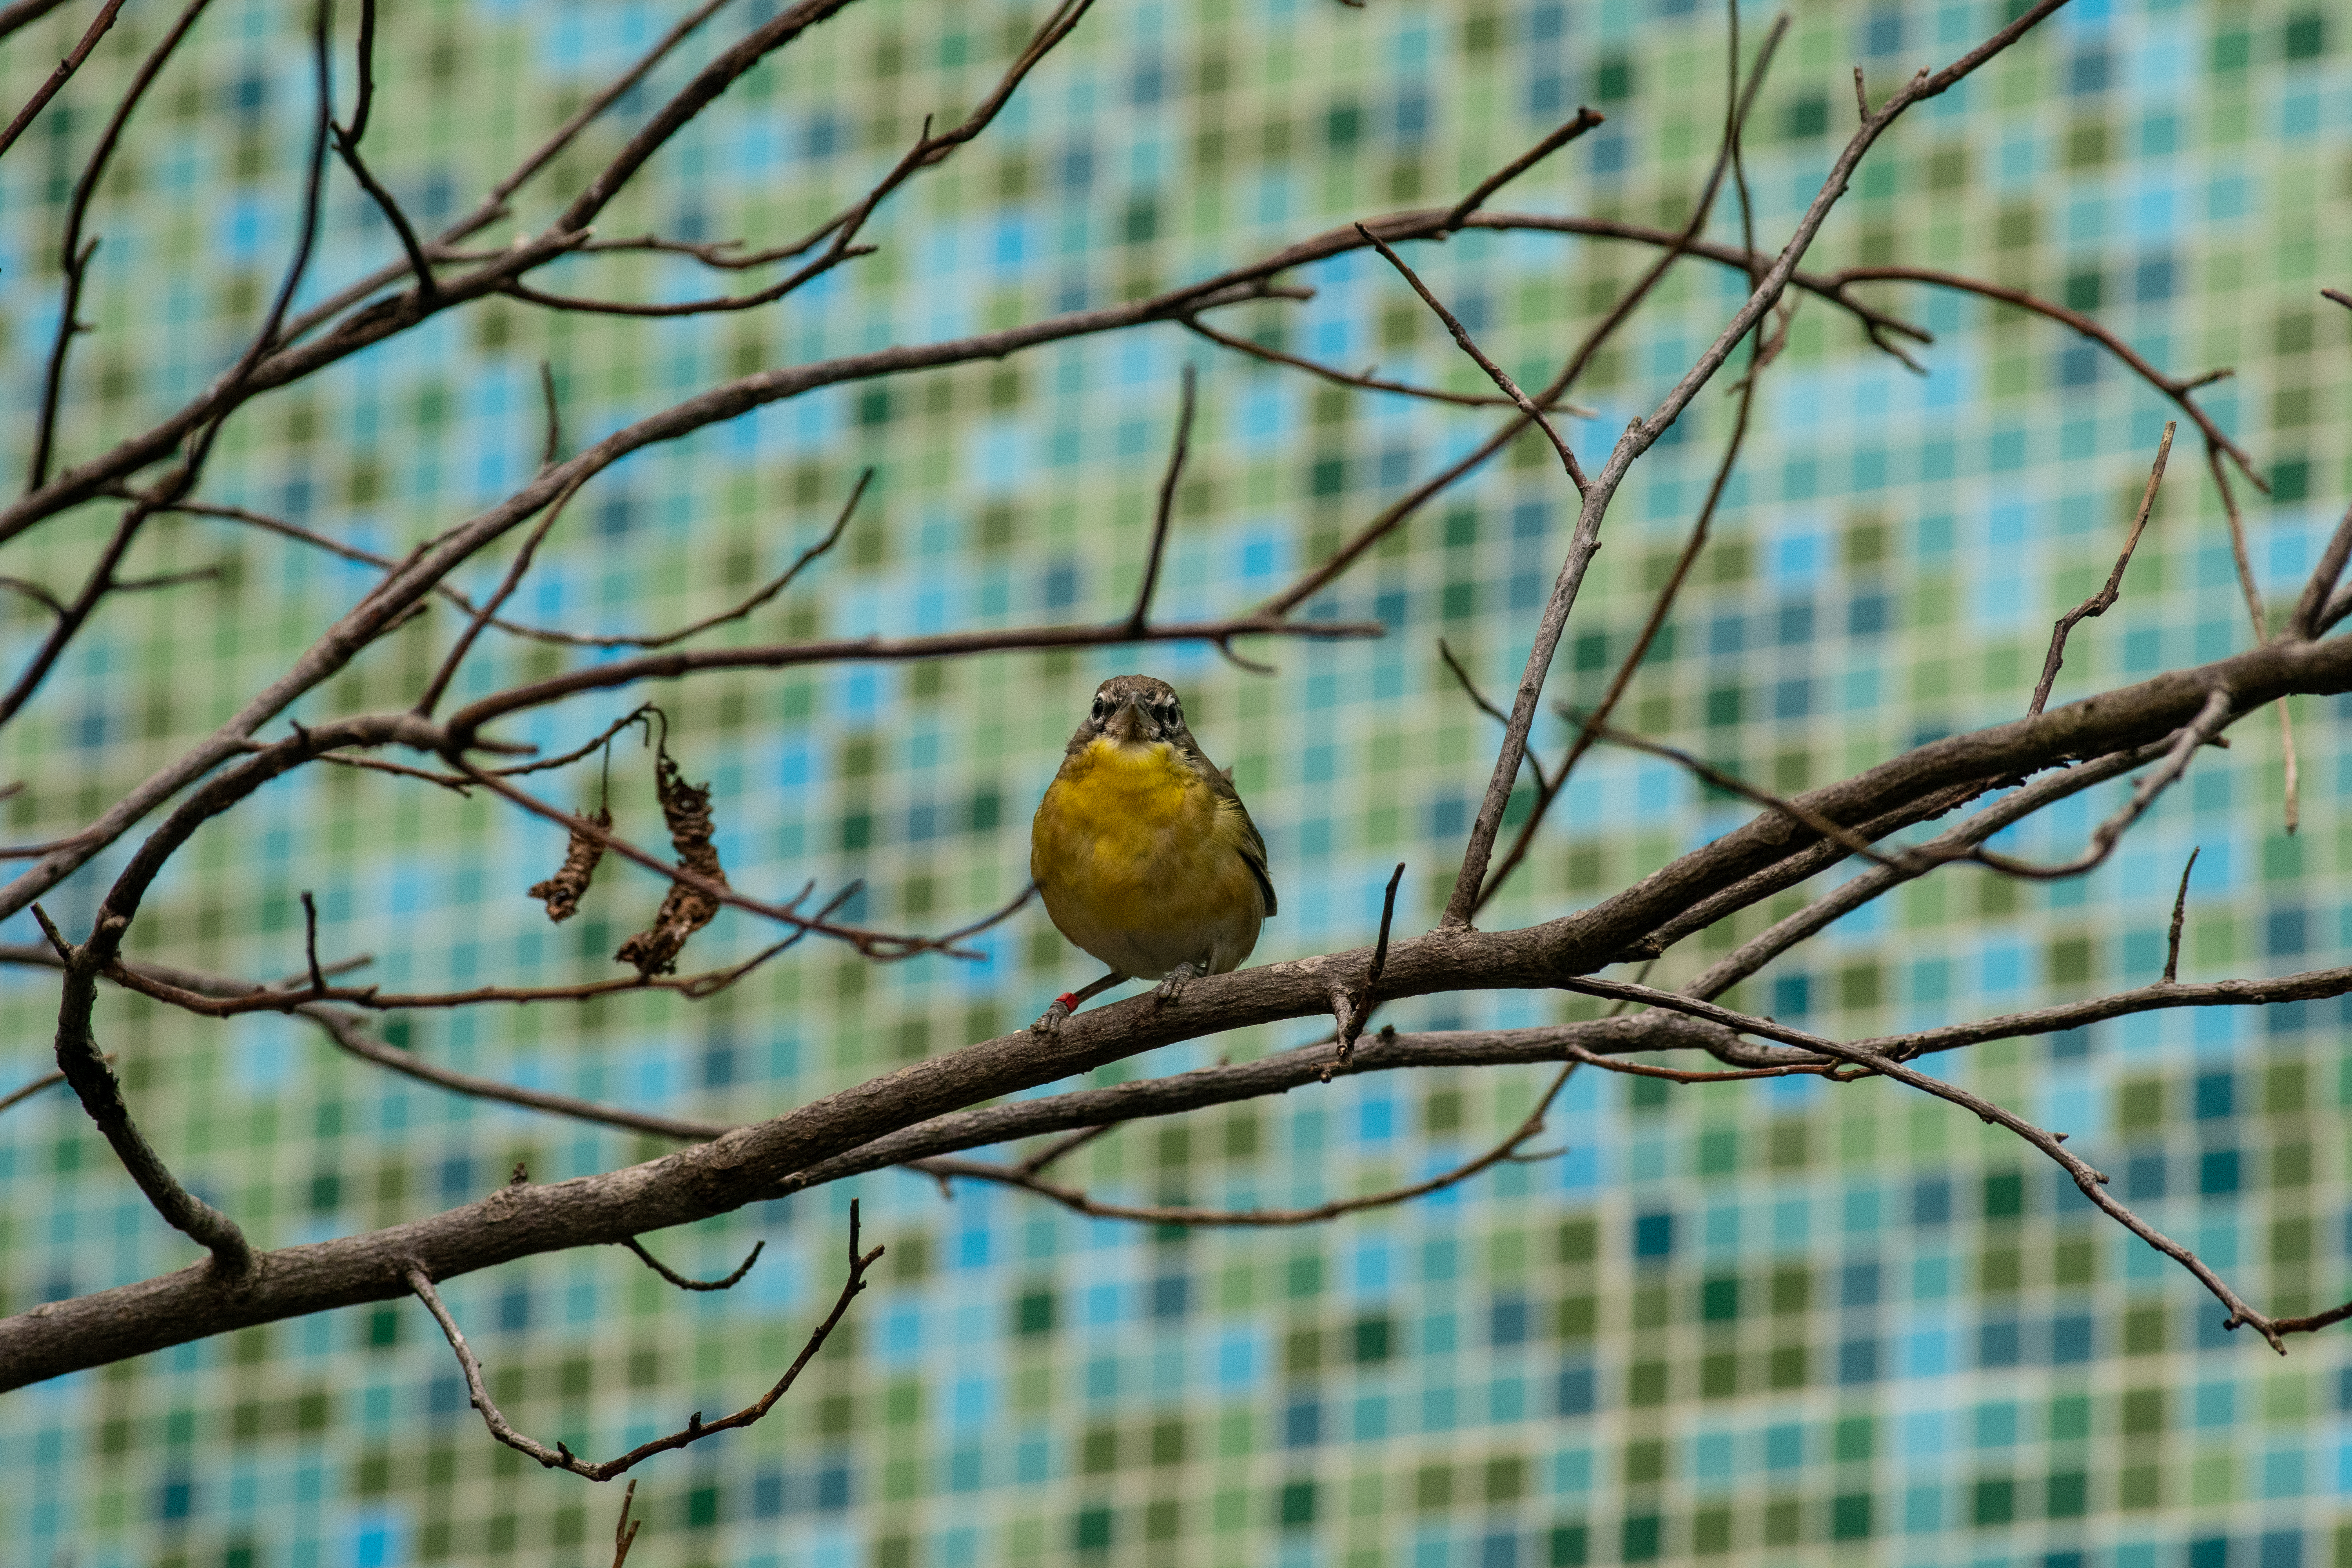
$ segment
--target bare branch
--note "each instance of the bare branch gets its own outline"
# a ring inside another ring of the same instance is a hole
[[[2268,642],[2267,616],[2259,586],[2252,571],[2242,519],[2218,448],[2209,442],[2206,454],[2209,467],[2222,501],[2228,522],[2234,564],[2257,643]],[[2292,836],[2299,826],[2299,769],[2289,704],[2284,700],[2278,705],[2284,772],[2283,793],[2284,827]]]
[[[2177,1261],[2231,1312],[2227,1327],[2252,1322],[2279,1353],[2285,1353],[2275,1328],[2189,1249],[2163,1234],[2112,1196],[2106,1190],[2107,1177],[2063,1147],[2064,1134],[2053,1134],[1988,1100],[1859,1046],[1848,1046],[1730,1012],[1695,999],[1616,983],[1580,978],[1569,983],[1569,988],[1611,998],[1630,995],[1654,1005],[1788,1041],[1834,1058],[1870,1075],[1884,1076],[1969,1110],[1989,1124],[1999,1125],[2028,1142],[2066,1171],[2087,1199],[2152,1247]]]
[[[2324,608],[2332,606],[2329,595],[2342,576],[2347,560],[2352,560],[2352,510],[2347,510],[2307,582],[2292,616],[2285,635],[2305,638],[2317,634],[2329,623],[2325,620]]]
[[[612,1568],[625,1568],[625,1561],[638,1533],[643,1520],[632,1520],[630,1514],[636,1481],[632,1478],[625,1491],[623,1506],[614,1531],[614,1552]]]
[[[2179,378],[2158,370],[2124,339],[2085,313],[2038,297],[2023,289],[1935,268],[1895,266],[1869,266],[1843,268],[1826,279],[1832,298],[1842,298],[1853,284],[1874,281],[1910,281],[1994,300],[2066,325],[2096,344],[2170,400],[2195,423],[2208,446],[2227,453],[2249,480],[2267,495],[2269,488],[2242,449],[2227,437],[2191,395],[2196,389],[2233,374],[2226,369]]]
[[[2142,498],[2119,555],[2104,586],[2055,622],[2042,673],[2027,710],[2031,714],[2042,712],[2061,668],[2067,637],[2080,621],[2102,616],[2119,599],[2120,584],[2149,518],[2160,487],[2176,429],[2176,422],[2168,419]]]
[[[2185,902],[2190,876],[2201,847],[2193,847],[2180,878],[2168,929],[2167,956],[2162,974],[2162,983],[2168,985],[2176,983],[2181,941],[2185,917]]]
[[[1580,105],[1575,116],[1545,136],[1541,141],[1476,186],[1446,213],[1442,226],[1447,230],[1459,229],[1469,216],[1479,209],[1500,190],[1578,138],[1604,122],[1605,117]]]
[[[2150,746],[2119,752],[2062,770],[2019,789],[1934,839],[1843,882],[1711,965],[1682,988],[1685,994],[1715,998],[1770,962],[1890,889],[1960,858],[2000,831],[2032,816],[2052,804],[2163,757],[2168,748],[2164,742]],[[1660,949],[1699,927],[1692,921],[1710,923],[1743,905],[1728,898],[1691,913],[1661,936]],[[1843,848],[1824,839],[1802,868],[1807,876],[1829,863],[1829,850]],[[1856,831],[1874,839],[1906,824],[1883,821],[1867,824]],[[1756,890],[1750,903],[1777,889]]]
[[[420,297],[428,301],[437,298],[440,289],[422,241],[393,194],[378,181],[362,158],[358,146],[358,133],[335,125],[331,130],[334,151],[395,233],[415,278]],[[373,8],[372,0],[368,0],[366,13],[372,25]]]
[[[211,1252],[210,1270],[219,1280],[234,1281],[251,1274],[257,1255],[235,1222],[183,1187],[133,1121],[113,1071],[98,1047],[91,1029],[98,972],[112,960],[127,921],[102,915],[89,944],[69,945],[44,912],[35,905],[35,918],[61,961],[64,972],[55,1046],[58,1068],[126,1170],[162,1218]]]
[[[585,474],[568,486],[551,502],[522,543],[497,591],[479,607],[415,702],[414,710],[419,717],[429,719],[482,630],[519,586],[532,563],[537,550],[562,516],[569,501],[587,481]]]
[[[735,1413],[706,1425],[697,1411],[682,1430],[651,1440],[602,1464],[581,1460],[561,1441],[551,1449],[513,1428],[490,1397],[478,1360],[424,1268],[413,1264],[404,1273],[407,1287],[429,1309],[455,1352],[467,1383],[471,1401],[494,1437],[551,1468],[561,1468],[597,1482],[613,1479],[654,1455],[688,1446],[713,1434],[751,1425],[762,1418],[787,1392],[865,1287],[865,1275],[886,1250],[880,1245],[862,1254],[857,1249],[859,1230],[858,1204],[854,1198],[850,1205],[849,1269],[844,1287],[830,1313],[814,1330],[796,1359],[766,1394]]]
[[[1188,362],[1181,369],[1180,414],[1174,439],[1160,489],[1151,538],[1135,605],[1126,623],[1129,637],[1140,637],[1148,627],[1150,613],[1161,569],[1166,542],[1173,515],[1178,486],[1186,458],[1195,410],[1195,371]]]
[[[1560,714],[1588,736],[1672,762],[1716,789],[1788,816],[1848,851],[1885,868],[1901,862],[1874,849],[1865,837],[1791,799],[1763,791],[1681,749],[1604,726],[1576,710],[1562,707]]]
[[[1579,1063],[1571,1060],[1557,1074],[1527,1118],[1504,1140],[1468,1161],[1423,1181],[1390,1190],[1304,1208],[1224,1210],[1182,1205],[1130,1205],[1103,1202],[1076,1188],[1047,1181],[1024,1166],[1008,1166],[942,1157],[908,1163],[908,1168],[935,1177],[944,1185],[952,1179],[982,1180],[1029,1192],[1088,1216],[1185,1227],[1279,1227],[1319,1224],[1351,1214],[1394,1206],[1459,1184],[1499,1164],[1555,1157],[1565,1150],[1538,1156],[1519,1152],[1543,1131],[1549,1110]]]
[[[1333,994],[1339,1026],[1335,1057],[1326,1073],[1344,1069],[1354,1053],[1355,1045],[1378,1002],[1378,988],[1386,967],[1397,893],[1407,865],[1400,860],[1387,882],[1375,946],[1360,985],[1352,989],[1343,985]]]
[[[66,0],[15,0],[0,9],[0,41],[59,7]]]
[[[2197,718],[2181,731],[2164,763],[2139,783],[2129,801],[2094,831],[2089,847],[2074,860],[2052,866],[2037,866],[1980,848],[1971,852],[1969,858],[1995,869],[2034,879],[2054,879],[2081,874],[2103,863],[2126,829],[2152,805],[2155,798],[2185,773],[2197,750],[2213,739],[2235,714],[2231,692],[2218,687],[2210,692]]]
[[[1751,339],[1749,371],[1740,383],[1733,429],[1694,525],[1635,641],[1622,660],[1591,718],[1595,724],[1605,724],[1649,653],[1710,536],[1712,522],[1742,450],[1749,426],[1756,388],[1766,357]],[[1594,731],[1582,728],[1571,742],[1556,778],[1547,784],[1538,763],[1538,796],[1501,861],[1487,876],[1470,911],[1473,918],[1492,900],[1529,852],[1548,814],[1579,760],[1594,742]],[[1736,172],[1739,169],[1739,127],[1735,118],[1726,128]],[[1744,223],[1749,211],[1743,176],[1738,184]],[[1737,0],[1728,0],[1736,19]]]
[[[101,37],[110,29],[124,0],[107,0],[70,53],[61,59],[57,68],[0,133],[0,156],[4,154],[74,74]],[[8,25],[21,5],[0,14],[0,38],[11,29]]]
[[[1360,373],[1349,373],[1314,360],[1267,346],[1211,326],[1193,316],[1181,317],[1183,326],[1213,343],[1268,363],[1301,370],[1330,384],[1465,407],[1516,407],[1511,398],[1501,395],[1456,393],[1381,377],[1373,368]],[[1548,406],[1579,418],[1596,417],[1593,410],[1557,400]]]
[[[696,1292],[722,1291],[730,1289],[746,1278],[765,1247],[764,1240],[756,1241],[754,1247],[740,1265],[727,1276],[716,1280],[699,1280],[680,1275],[656,1258],[635,1237],[624,1238],[622,1244],[667,1281],[679,1289]]]
[[[61,1069],[48,1073],[31,1080],[0,1099],[0,1112],[4,1112],[49,1089],[66,1081],[66,1076]]]
[[[862,474],[825,536],[802,552],[782,573],[732,607],[669,632],[650,636],[576,634],[557,629],[509,623],[491,616],[488,625],[523,637],[556,645],[607,648],[632,647],[653,649],[671,646],[713,628],[745,617],[787,589],[811,563],[830,552],[842,538],[877,470],[868,466]]]
[[[1462,351],[1483,369],[1528,420],[1535,424],[1550,442],[1580,495],[1584,493],[1588,486],[1572,451],[1545,413],[1522,391],[1503,368],[1479,348],[1459,320],[1442,303],[1409,265],[1387,244],[1360,222],[1357,229],[1401,275],[1425,304],[1441,321]]]

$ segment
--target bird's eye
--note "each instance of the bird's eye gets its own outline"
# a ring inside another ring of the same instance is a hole
[[[1094,720],[1099,721],[1104,717],[1107,707],[1106,701],[1098,696],[1092,704],[1091,716]]]

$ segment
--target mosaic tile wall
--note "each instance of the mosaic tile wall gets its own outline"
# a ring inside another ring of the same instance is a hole
[[[596,1453],[763,1389],[835,1290],[847,1201],[890,1252],[850,1325],[775,1418],[646,1468],[648,1568],[948,1568],[1019,1563],[1440,1568],[1641,1562],[1901,1563],[1905,1568],[2320,1568],[2352,1562],[2352,1372],[2339,1332],[2278,1361],[2188,1281],[2092,1215],[2055,1172],[1943,1107],[1879,1086],[1571,1083],[1552,1127],[1565,1155],[1402,1208],[1286,1232],[1161,1233],[1087,1221],[1017,1194],[873,1176],[652,1239],[672,1264],[729,1268],[756,1237],[767,1256],[725,1295],[684,1297],[616,1250],[533,1259],[446,1292],[527,1430]],[[1105,1],[982,142],[887,208],[877,254],[780,309],[733,318],[613,322],[500,306],[434,325],[266,404],[231,426],[206,493],[394,554],[517,483],[538,459],[537,363],[551,364],[575,443],[715,377],[1103,302],[1263,253],[1366,213],[1451,198],[1588,101],[1610,121],[1500,204],[1677,224],[1720,126],[1725,27],[1693,0]],[[839,553],[742,637],[1014,625],[1113,614],[1135,584],[1180,367],[1202,376],[1164,607],[1201,615],[1253,603],[1418,478],[1469,447],[1489,416],[1318,388],[1223,353],[1175,328],[820,395],[647,454],[600,479],[552,542],[520,613],[606,631],[706,613],[818,537],[856,474],[878,470],[870,505]],[[1443,635],[1492,689],[1506,689],[1569,520],[1542,450],[1516,452],[1432,509],[1327,599],[1392,627],[1381,644],[1255,649],[1282,673],[1252,677],[1196,650],[841,668],[663,689],[688,773],[716,784],[720,849],[741,886],[866,879],[856,916],[939,929],[1019,889],[1030,805],[1092,683],[1139,662],[1178,681],[1208,748],[1234,765],[1274,861],[1283,909],[1264,959],[1366,940],[1395,860],[1409,862],[1407,913],[1433,912],[1494,740],[1434,653]],[[1915,378],[1816,300],[1799,312],[1725,517],[1625,716],[1783,789],[2022,710],[2050,619],[2103,575],[2165,406],[2078,339],[2003,310],[1919,289],[1884,296],[1937,332]],[[2274,598],[2291,592],[2347,493],[2351,319],[2319,299],[2352,279],[2352,25],[2302,1],[2085,0],[1882,144],[1815,252],[1963,268],[2097,310],[2158,364],[2235,366],[2207,400],[2273,482],[2250,513],[2254,566]],[[174,1350],[0,1400],[0,1541],[9,1562],[233,1568],[603,1562],[614,1490],[538,1471],[493,1445],[413,1303],[356,1310]],[[2352,707],[2300,703],[2304,828],[2281,829],[2280,768],[2267,721],[2198,768],[2098,874],[2048,889],[1948,870],[1838,927],[1731,999],[1860,1035],[2147,982],[2160,967],[2169,894],[2196,845],[2183,976],[2287,973],[2352,946],[2352,823],[2339,741]],[[388,987],[600,977],[659,897],[649,878],[608,873],[576,923],[551,929],[522,891],[562,858],[549,831],[403,780],[318,769],[272,786],[180,858],[142,915],[134,949],[256,977],[299,968],[299,893],[315,889],[329,957],[369,952]],[[2335,1005],[2140,1017],[1946,1066],[2074,1142],[2259,1300],[2298,1310],[2347,1289],[2342,1029]],[[212,1024],[110,996],[99,1015],[136,1107],[176,1166],[269,1246],[327,1237],[479,1197],[520,1160],[541,1180],[605,1169],[658,1146],[456,1098],[339,1058],[303,1028],[267,1018]],[[308,110],[299,6],[219,0],[136,126],[94,226],[104,235],[67,408],[69,457],[187,397],[237,350],[289,243]],[[585,1005],[413,1015],[385,1032],[434,1060],[521,1082],[703,1117],[754,1116],[1008,1026],[1093,972],[1034,912],[989,935],[985,962],[866,966],[805,947],[703,1005],[628,997]],[[206,731],[363,588],[367,572],[248,530],[194,518],[142,545],[138,567],[223,565],[217,581],[105,615],[1,739],[16,841],[47,837]],[[1033,17],[994,0],[867,0],[755,76],[688,132],[604,231],[771,243],[838,207],[914,133],[982,91]],[[428,225],[457,213],[673,12],[614,0],[387,5],[375,157]],[[1347,1082],[1170,1125],[1120,1131],[1071,1163],[1101,1191],[1242,1205],[1318,1201],[1445,1169],[1525,1114],[1530,1070]],[[0,1306],[11,1310],[177,1268],[189,1250],[138,1199],[84,1121],[54,1093],[0,1118]],[[1879,89],[1999,24],[1986,3],[1803,4],[1763,97],[1746,163],[1768,237],[1781,236],[1827,167],[1860,59]],[[2122,605],[2076,636],[2061,699],[2248,645],[2220,510],[2185,443]],[[0,358],[17,463],[53,322],[57,227],[73,169],[163,15],[140,4],[0,172]],[[1594,755],[1493,922],[1576,908],[1740,819],[1664,763]],[[1419,249],[1432,283],[1529,379],[1555,362],[1648,261],[1628,246],[1471,234]],[[1589,699],[1639,625],[1727,433],[1728,405],[1710,393],[1617,505],[1557,683]],[[1231,318],[1302,353],[1477,386],[1410,297],[1376,264],[1308,269],[1313,300]],[[1742,286],[1691,262],[1593,366],[1595,450],[1717,331]],[[406,702],[450,634],[429,616],[308,701],[306,718]],[[53,994],[37,975],[0,982],[0,1070],[19,1082],[45,1069]],[[387,232],[338,182],[316,275],[322,288],[393,255]],[[687,266],[647,258],[566,261],[554,285],[685,299],[708,286]],[[1398,1005],[1399,1024],[1527,1023],[1563,1014],[1539,994]],[[11,552],[10,573],[63,583],[88,558],[89,523],[56,524]],[[1302,1027],[1174,1047],[1101,1077],[1156,1073],[1307,1037]],[[0,51],[13,99],[79,22],[63,12]],[[625,114],[519,205],[529,226],[620,141]],[[591,734],[635,693],[544,715],[529,738],[551,746]],[[545,652],[498,647],[470,666],[467,691],[556,668]],[[657,832],[642,756],[614,766],[623,826]],[[704,962],[749,954],[764,931],[730,911],[696,940]],[[1669,983],[1788,906],[1756,911],[1660,967]],[[2026,850],[2077,843],[2105,796],[2018,836]],[[51,897],[83,923],[126,847]],[[21,601],[0,605],[12,661],[40,621]],[[622,109],[640,113],[686,70],[667,66]]]

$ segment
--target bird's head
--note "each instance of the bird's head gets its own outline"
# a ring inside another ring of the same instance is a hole
[[[1143,675],[1128,675],[1108,679],[1096,689],[1089,710],[1074,739],[1074,750],[1102,737],[1123,746],[1162,742],[1190,750],[1191,742],[1178,695],[1166,682]]]

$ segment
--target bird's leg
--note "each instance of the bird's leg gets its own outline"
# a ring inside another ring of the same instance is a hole
[[[1162,979],[1155,992],[1155,1005],[1162,1005],[1178,1001],[1185,983],[1191,979],[1208,973],[1205,965],[1192,960],[1178,965]]]
[[[1042,1036],[1050,1036],[1058,1032],[1063,1023],[1076,1008],[1107,990],[1125,982],[1129,976],[1112,970],[1080,990],[1058,995],[1046,1012],[1032,1025],[1032,1031]]]

